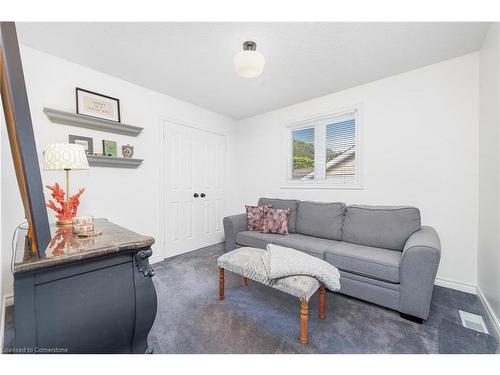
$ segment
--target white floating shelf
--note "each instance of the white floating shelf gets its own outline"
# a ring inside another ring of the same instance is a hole
[[[135,126],[102,119],[89,116],[76,114],[68,112],[53,109],[45,107],[43,111],[47,116],[51,122],[61,124],[109,132],[127,135],[130,136],[137,136],[144,128]]]
[[[87,158],[90,166],[105,167],[130,168],[136,168],[140,166],[144,159],[138,159],[118,157],[114,157],[91,155],[87,154]]]

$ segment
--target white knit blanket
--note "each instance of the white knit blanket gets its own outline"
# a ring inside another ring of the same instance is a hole
[[[269,279],[276,279],[291,276],[303,275],[312,277],[324,284],[328,290],[335,291],[340,289],[340,274],[337,268],[323,260],[294,249],[272,244],[267,244],[267,250],[262,258],[263,263],[268,275]]]

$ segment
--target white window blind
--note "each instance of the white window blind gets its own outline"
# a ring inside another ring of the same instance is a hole
[[[356,182],[356,139],[355,118],[349,119],[333,123],[326,126],[326,142],[325,157],[326,155],[325,165],[326,179],[341,184],[351,184]]]
[[[326,116],[316,119],[307,120],[289,127],[291,143],[288,154],[288,181],[294,185],[301,184],[307,185],[316,184],[343,186],[351,186],[359,183],[358,147],[358,132],[357,109],[346,112]]]

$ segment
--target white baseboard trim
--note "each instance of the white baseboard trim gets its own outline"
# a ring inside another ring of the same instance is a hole
[[[500,338],[500,323],[499,319],[495,314],[492,308],[479,286],[475,289],[477,289],[477,294],[487,313],[489,318],[492,323],[493,327],[494,327],[497,338]]]
[[[160,262],[163,260],[160,256],[155,256],[157,257],[150,257],[149,259],[149,263],[152,264]]]
[[[445,278],[440,277],[436,277],[435,281],[435,285],[452,289],[464,292],[473,294],[477,294],[477,290],[476,285],[460,282],[453,280]]]

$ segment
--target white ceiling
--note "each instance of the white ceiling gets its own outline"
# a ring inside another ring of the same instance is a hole
[[[17,23],[21,43],[60,57],[237,119],[251,116],[434,63],[478,50],[489,27],[488,23],[463,23]],[[251,79],[239,78],[233,68],[233,57],[245,40],[253,40],[266,59],[266,64],[262,77]]]

